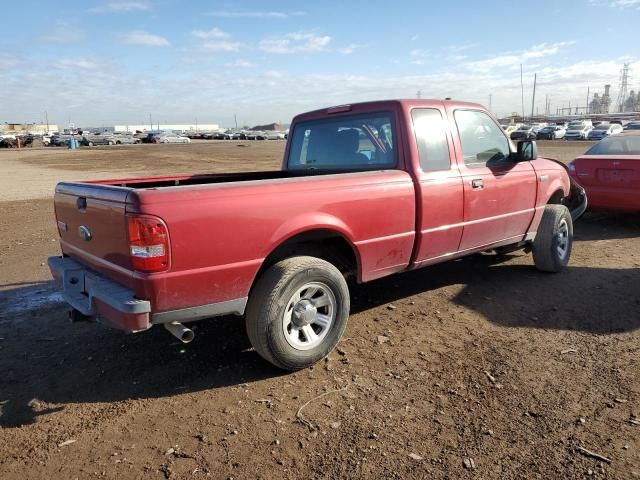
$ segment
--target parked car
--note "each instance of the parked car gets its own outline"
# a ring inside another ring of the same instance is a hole
[[[117,145],[122,144],[138,144],[142,142],[142,140],[132,135],[124,134],[115,134],[114,136],[115,142]]]
[[[640,130],[640,122],[633,121],[626,124],[623,128],[624,131],[631,130]]]
[[[187,136],[180,135],[173,133],[166,133],[158,136],[158,140],[157,143],[191,143],[191,141]]]
[[[265,139],[270,140],[284,140],[285,136],[284,132],[274,131],[268,131],[264,133],[265,137]]]
[[[624,131],[622,125],[615,123],[601,123],[595,127],[588,133],[587,138],[589,140],[600,140],[608,136],[618,134]]]
[[[565,137],[566,131],[563,127],[559,126],[546,126],[539,131],[536,136],[537,139],[545,139],[550,140],[561,139]]]
[[[569,176],[563,163],[538,157],[535,141],[519,142],[517,150],[488,111],[478,104],[435,100],[375,101],[324,109],[296,116],[293,121],[281,171],[110,180],[57,184],[54,205],[63,256],[49,258],[50,271],[72,308],[71,319],[97,318],[126,332],[138,332],[161,324],[184,343],[193,340],[194,332],[182,323],[227,314],[244,315],[249,339],[259,355],[278,367],[290,370],[305,368],[325,358],[342,336],[349,315],[350,296],[346,278],[364,282],[482,251],[531,249],[537,269],[555,273],[568,265],[572,246],[572,223],[587,206],[583,191]]]
[[[538,130],[538,127],[530,125],[523,125],[512,132],[510,135],[511,140],[532,140],[536,139],[537,134]]]
[[[586,140],[589,133],[593,127],[589,124],[580,123],[578,124],[570,124],[565,134],[564,139],[567,140]]]
[[[640,131],[630,131],[606,137],[591,147],[584,155],[577,158],[568,165],[570,175],[585,189],[589,199],[589,209],[604,209],[634,212],[640,212]]]
[[[506,135],[510,137],[510,135],[513,131],[517,130],[520,126],[519,124],[511,124],[509,125],[501,125],[501,126],[505,132]]]
[[[105,145],[116,145],[116,139],[113,134],[91,133],[93,134],[88,134],[82,137],[82,139],[80,143],[86,146]]]

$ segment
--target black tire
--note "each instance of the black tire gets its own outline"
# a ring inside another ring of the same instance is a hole
[[[567,207],[563,205],[546,205],[532,249],[534,262],[537,269],[546,272],[559,272],[567,266],[570,258],[572,248],[573,236],[573,228],[571,215]]]
[[[350,306],[350,298],[347,284],[341,272],[332,264],[319,258],[307,256],[296,256],[278,262],[264,272],[251,292],[245,316],[247,334],[252,345],[260,356],[279,368],[292,371],[303,369],[313,365],[327,356],[339,341],[346,327]],[[285,337],[284,315],[295,293],[309,283],[321,284],[329,289],[335,300],[335,314],[332,322],[318,345],[307,350],[295,349]]]

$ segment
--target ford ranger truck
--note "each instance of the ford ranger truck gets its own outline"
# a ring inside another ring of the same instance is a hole
[[[55,211],[63,256],[49,258],[50,271],[70,306],[71,320],[94,319],[127,332],[139,332],[161,324],[185,343],[195,336],[185,323],[222,315],[243,315],[251,344],[262,357],[282,369],[299,370],[318,362],[334,348],[345,330],[351,304],[347,279],[365,282],[483,251],[524,249],[532,251],[535,267],[546,272],[558,272],[568,264],[572,248],[573,222],[586,208],[585,192],[570,179],[564,164],[538,157],[535,141],[523,141],[514,146],[492,115],[479,104],[434,100],[393,100],[344,105],[306,113],[293,118],[281,170],[249,173],[207,174],[108,180],[58,184],[55,193]]]

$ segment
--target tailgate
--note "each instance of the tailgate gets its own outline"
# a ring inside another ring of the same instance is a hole
[[[613,156],[584,156],[578,158],[574,161],[575,173],[580,183],[585,186],[592,186],[640,189],[640,161],[633,159],[626,159]]]
[[[128,276],[131,266],[127,228],[126,207],[131,189],[111,186],[79,183],[61,183],[56,186],[55,201],[55,211],[63,253],[103,273],[114,274],[118,277]]]

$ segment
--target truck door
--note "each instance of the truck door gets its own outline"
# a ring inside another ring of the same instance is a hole
[[[460,171],[452,159],[453,145],[451,136],[440,109],[436,108],[416,108],[411,110],[411,122],[415,139],[414,159],[418,159],[413,166],[417,180],[417,236],[416,242],[417,248],[414,260],[417,267],[456,252],[462,236],[463,210],[463,189]]]
[[[524,236],[533,217],[537,190],[535,171],[529,162],[513,162],[510,156],[510,145],[503,131],[487,113],[478,110],[456,109],[453,114],[460,140],[456,142],[458,163],[462,178],[464,194],[464,229],[459,249],[463,251],[508,240],[518,241]]]

